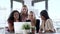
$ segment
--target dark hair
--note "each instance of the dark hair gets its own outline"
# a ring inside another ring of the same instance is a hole
[[[49,20],[48,12],[46,10],[42,10],[40,13],[40,15],[45,17],[47,21],[48,18]]]
[[[20,14],[17,10],[13,10],[15,11],[12,11],[8,19],[8,21],[12,20],[14,23],[14,17],[13,17],[15,12],[19,13],[19,21],[21,21]]]

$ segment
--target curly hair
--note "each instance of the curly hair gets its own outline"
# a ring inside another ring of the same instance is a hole
[[[15,12],[19,13],[19,19],[17,20],[21,21],[20,13],[16,10],[15,10],[13,11],[12,11],[8,19],[8,21],[12,20],[14,23],[14,17],[13,17]]]

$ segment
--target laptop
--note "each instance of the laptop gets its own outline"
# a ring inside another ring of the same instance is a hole
[[[30,24],[31,27],[31,22],[14,22],[14,27],[15,33],[21,33],[22,34],[24,30],[22,28],[23,24]]]

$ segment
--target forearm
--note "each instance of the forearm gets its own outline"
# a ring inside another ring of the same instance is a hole
[[[12,23],[8,23],[9,26],[8,27],[11,32],[14,28],[15,27],[10,24]]]

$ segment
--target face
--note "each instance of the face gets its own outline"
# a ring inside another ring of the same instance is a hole
[[[43,16],[40,17],[42,18],[40,19],[45,20],[45,17]]]
[[[20,13],[16,12],[14,14],[14,19],[19,19],[19,14]]]
[[[26,14],[27,10],[28,10],[27,7],[22,7],[22,13]]]
[[[29,16],[30,19],[33,19],[34,15],[33,17],[33,13],[30,13]]]

